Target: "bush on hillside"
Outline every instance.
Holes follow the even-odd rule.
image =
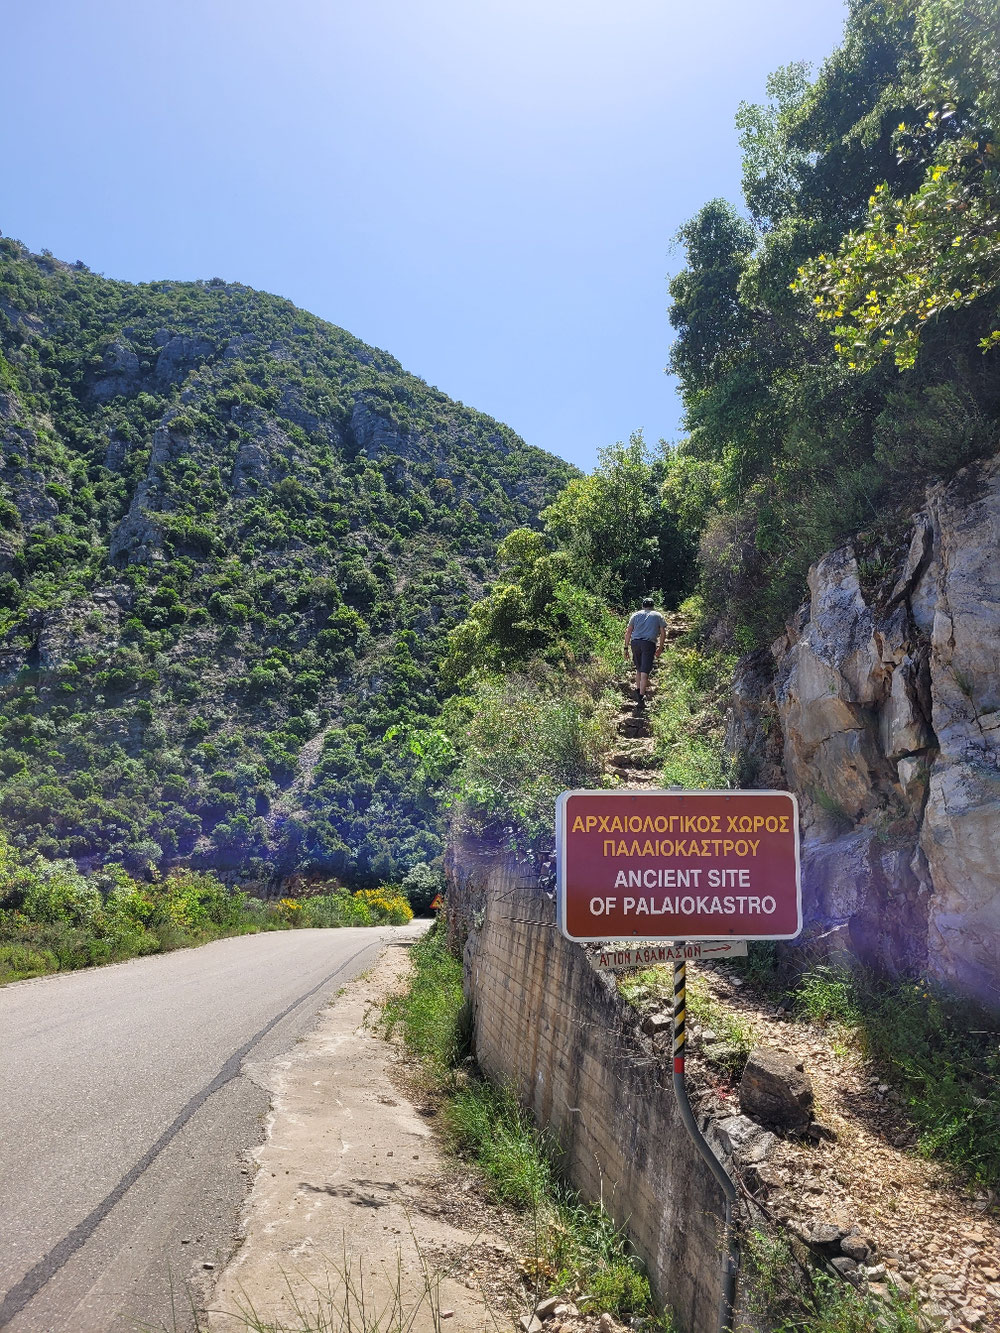
[[[483,676],[476,680],[468,694],[451,699],[444,715],[447,727],[456,740],[457,762],[452,775],[452,798],[478,827],[505,834],[517,846],[545,847],[551,843],[555,797],[564,789],[605,786],[605,760],[614,735],[615,715],[613,702],[604,697],[605,677],[600,673],[568,681],[560,673],[539,669],[533,675]]]
[[[431,904],[439,893],[444,893],[445,881],[442,870],[425,861],[411,868],[404,877],[400,886],[400,891],[407,899],[415,915],[426,915],[430,910]]]

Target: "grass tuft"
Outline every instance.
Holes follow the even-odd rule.
[[[536,1129],[511,1092],[482,1081],[474,1081],[454,1094],[445,1105],[444,1118],[456,1150],[476,1160],[498,1201],[525,1208],[538,1208],[552,1195],[554,1184],[552,1167],[553,1145]]]
[[[850,974],[838,969],[823,965],[812,969],[803,976],[795,992],[794,1009],[799,1017],[815,1024],[839,1023],[855,1026],[863,1021],[854,984]]]
[[[411,948],[413,970],[407,991],[389,997],[382,1008],[386,1034],[390,1037],[399,1025],[408,1051],[427,1065],[432,1075],[441,1080],[467,1054],[469,1043],[469,1013],[463,992],[461,964],[448,950],[444,935],[443,914],[439,926],[423,935]]]

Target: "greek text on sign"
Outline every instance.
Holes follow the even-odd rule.
[[[802,931],[797,804],[792,793],[772,791],[644,791],[570,791],[557,798],[556,818],[560,927],[569,939],[598,942],[628,938],[684,940],[793,938]]]
[[[693,941],[677,945],[655,944],[619,948],[609,947],[602,949],[596,960],[599,967],[607,971],[618,971],[645,968],[658,964],[707,959],[746,957],[748,952],[746,941],[715,940],[711,941]]]

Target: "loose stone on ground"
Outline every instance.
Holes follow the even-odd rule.
[[[759,1184],[759,1194],[773,1215],[817,1251],[836,1261],[845,1279],[865,1285],[872,1294],[917,1290],[925,1304],[928,1328],[1000,1330],[1000,1208],[996,1197],[961,1186],[943,1166],[920,1157],[901,1101],[858,1053],[843,1052],[839,1030],[794,1021],[731,974],[725,964],[697,964],[696,972],[705,979],[715,1000],[752,1025],[756,1041],[808,1075],[821,1124],[813,1120],[802,1134],[779,1135],[760,1162],[736,1152]],[[731,1124],[744,1092],[706,1074],[707,1050],[695,1032],[688,1068],[702,1114],[710,1115],[719,1130]],[[654,996],[645,1005],[659,1006]]]

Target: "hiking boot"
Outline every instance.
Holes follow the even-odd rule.
[[[646,701],[644,695],[639,695],[636,707],[637,712],[644,712],[646,708]]]

